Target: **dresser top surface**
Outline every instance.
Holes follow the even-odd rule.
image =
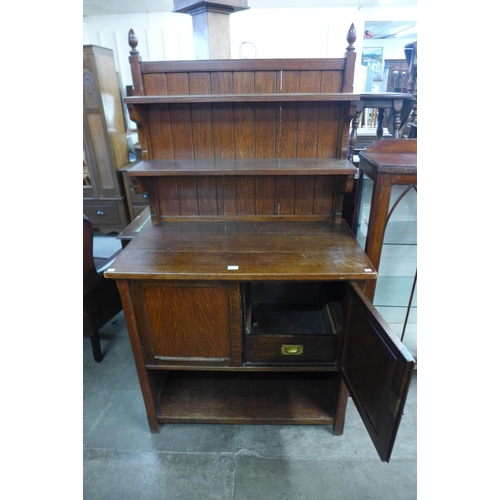
[[[213,280],[226,281],[281,280],[367,280],[376,278],[378,274],[344,220],[340,225],[327,221],[302,222],[272,221],[203,221],[165,222],[154,225],[148,221],[115,260],[106,276],[115,279]]]

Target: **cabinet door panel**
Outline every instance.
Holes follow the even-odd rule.
[[[173,361],[177,360],[192,361],[207,359],[216,360],[230,359],[231,355],[231,333],[237,324],[234,320],[234,304],[237,293],[237,286],[218,284],[205,285],[195,284],[158,284],[149,282],[133,284],[135,299],[137,297],[139,329],[146,361],[150,363]]]
[[[352,282],[348,288],[348,307],[341,368],[341,372],[349,391],[382,461],[389,461],[404,407],[414,367],[414,360],[408,351],[390,329],[356,284]]]

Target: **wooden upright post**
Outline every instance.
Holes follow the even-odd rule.
[[[248,9],[247,0],[218,0],[214,1],[198,0],[174,0],[174,8],[173,12],[190,14],[192,17],[195,52],[196,59],[231,59],[229,15],[240,10]]]

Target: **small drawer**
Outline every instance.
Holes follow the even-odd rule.
[[[338,337],[333,335],[272,335],[266,336],[258,335],[246,335],[246,361],[258,363],[282,363],[286,364],[315,363],[332,363],[336,362]]]
[[[85,204],[83,208],[84,208],[84,213],[90,220],[95,227],[102,224],[120,224],[121,222],[120,214],[117,205],[97,205]]]
[[[140,204],[147,205],[148,203],[148,196],[145,194],[136,193],[130,178],[127,179],[128,183],[128,188],[131,202],[134,204]]]
[[[337,362],[338,330],[330,305],[327,300],[321,283],[260,283],[251,285],[245,292],[248,297],[244,316],[245,324],[245,360],[249,363],[295,364],[308,363],[325,363],[332,364]]]
[[[133,217],[135,218],[142,214],[143,211],[147,208],[148,208],[148,205],[135,205],[135,203],[132,207],[133,213]]]

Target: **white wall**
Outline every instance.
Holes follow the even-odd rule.
[[[242,42],[252,42],[257,48],[257,58],[292,58],[343,57],[347,45],[346,36],[352,22],[356,26],[359,34],[355,46],[360,47],[362,42],[362,31],[364,23],[357,7],[346,7],[342,8],[303,8],[281,9],[251,9],[230,15],[231,29],[231,52],[233,58],[239,58],[239,47]]]
[[[411,40],[363,40],[364,20],[417,20],[417,8],[325,7],[326,8],[248,9],[230,15],[231,37],[231,53],[233,58],[240,58],[240,43],[251,42],[257,47],[257,58],[328,57],[342,57],[347,46],[346,35],[351,23],[355,24],[358,36],[355,45],[359,63],[364,42],[371,46],[383,46],[385,58],[404,58],[403,46]],[[128,32],[130,28],[135,30],[139,43],[137,48],[145,61],[194,59],[191,15],[168,12],[164,13],[84,17],[83,44],[94,44],[113,49],[116,68],[119,73],[123,88],[132,84],[128,60],[129,53]]]
[[[137,49],[144,61],[172,60],[185,60],[194,59],[194,49],[191,16],[172,13],[158,13],[154,14],[139,14],[104,16],[88,16],[84,18],[84,36],[83,45],[91,44],[113,49],[116,70],[120,73],[121,86],[132,85],[131,73],[128,60],[130,49],[128,42],[128,31],[133,28],[138,40]]]

